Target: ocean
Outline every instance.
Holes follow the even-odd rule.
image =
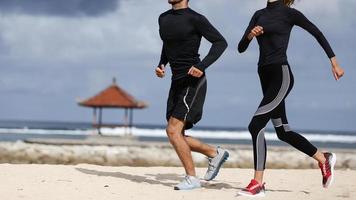
[[[12,142],[20,140],[24,140],[34,138],[84,139],[89,136],[97,134],[97,130],[93,129],[90,123],[58,122],[30,121],[9,121],[0,121],[0,141],[7,142]],[[192,130],[187,131],[187,134],[199,138],[205,142],[217,144],[251,144],[251,137],[248,131],[244,128],[228,127],[197,127]],[[318,147],[325,149],[328,148],[335,148],[356,149],[356,132],[335,131],[333,132],[311,130],[300,130],[299,132]],[[136,125],[131,129],[132,135],[136,136],[141,141],[167,141],[167,139],[164,126],[156,125],[142,125]],[[277,146],[283,146],[288,145],[280,141],[279,141],[273,129],[267,129],[265,135],[268,145]],[[126,134],[130,131],[126,128],[102,128],[101,131],[103,135],[112,136],[121,136]]]

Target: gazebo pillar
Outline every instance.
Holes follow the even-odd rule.
[[[124,133],[126,136],[127,132],[127,128],[129,128],[129,115],[128,108],[123,109],[125,110],[124,121]]]
[[[129,134],[132,135],[132,131],[133,117],[133,110],[134,109],[130,108],[130,112],[129,127]]]
[[[129,125],[130,129],[132,127],[133,119],[133,110],[134,109],[130,108],[130,112]]]
[[[94,127],[97,123],[97,113],[96,115],[97,111],[96,113],[97,109],[96,107],[93,107],[93,122],[92,123]]]
[[[128,109],[127,108],[123,109],[125,110],[124,119],[124,126],[128,126]]]
[[[102,117],[102,107],[100,107],[99,110],[99,119],[98,130],[98,134],[101,135],[102,135],[101,131]]]

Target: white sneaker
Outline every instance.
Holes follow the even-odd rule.
[[[199,179],[197,177],[193,176],[186,175],[183,181],[182,182],[175,186],[174,185],[174,190],[190,190],[198,188],[201,188],[201,184]]]
[[[228,151],[219,147],[217,147],[217,155],[213,158],[208,158],[209,162],[208,170],[207,171],[204,177],[204,180],[209,181],[214,179],[218,174],[220,169],[224,162],[228,159],[229,155]]]

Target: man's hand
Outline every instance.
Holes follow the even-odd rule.
[[[165,67],[163,64],[159,66],[155,69],[155,74],[156,72],[157,77],[162,78],[165,76]]]
[[[259,26],[255,26],[251,31],[248,36],[248,39],[251,40],[255,37],[257,37],[263,34],[264,34],[264,32],[263,27]]]
[[[199,78],[204,74],[202,71],[197,68],[193,66],[192,66],[188,72],[188,75],[190,75],[194,77]]]
[[[337,62],[336,57],[332,57],[334,58],[331,58],[332,69],[332,73],[336,81],[337,81],[344,75],[344,71],[339,65]]]

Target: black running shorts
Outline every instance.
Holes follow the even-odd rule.
[[[204,103],[207,89],[207,81],[205,75],[200,78],[196,78],[191,76],[184,78],[172,81],[168,99],[167,104],[167,110],[166,115],[167,121],[172,117],[180,120],[185,121],[186,125],[185,124],[185,129],[189,129],[193,127],[193,125],[197,123],[202,118],[203,108]]]

